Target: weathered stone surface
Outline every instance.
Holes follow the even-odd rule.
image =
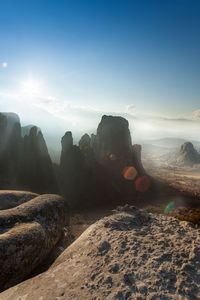
[[[21,204],[26,202],[38,196],[38,194],[26,191],[17,191],[11,190],[13,191],[7,190],[0,190],[0,210],[12,208],[20,205]]]
[[[196,300],[200,298],[200,283],[199,279],[200,261],[200,230],[185,222],[180,222],[162,215],[151,214],[133,207],[126,207],[118,210],[114,215],[105,218],[92,225],[69,247],[61,254],[49,270],[10,289],[0,294],[0,300],[15,300],[19,299],[34,300],[43,300],[98,299],[102,300],[107,299],[134,299],[149,300],[158,299],[175,300],[192,299]]]
[[[45,195],[38,196],[29,201],[11,209],[3,210],[0,211],[0,266],[1,270],[0,275],[0,291],[20,282],[36,268],[47,256],[59,240],[63,233],[64,227],[68,222],[69,213],[67,204],[65,199],[57,195],[47,194]],[[13,195],[17,195],[15,191]],[[25,197],[24,193],[21,194]]]

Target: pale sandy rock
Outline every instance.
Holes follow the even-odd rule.
[[[22,281],[43,261],[54,247],[61,237],[63,233],[64,227],[68,222],[69,210],[65,199],[57,195],[47,194],[45,195],[38,196],[27,202],[13,208],[0,211],[0,281],[0,289],[1,291]]]
[[[34,300],[38,299],[43,300],[85,299],[90,300],[100,300],[109,299],[128,300],[132,299],[143,300],[166,300],[173,299],[178,300],[187,299],[191,300],[200,299],[200,231],[188,223],[175,220],[162,215],[150,214],[141,210],[126,207],[126,211],[118,211],[113,215],[105,218],[92,225],[69,247],[61,254],[49,270],[10,289],[0,294],[0,300],[15,300],[19,299]]]

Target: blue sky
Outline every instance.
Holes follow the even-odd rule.
[[[187,134],[184,127],[192,128],[193,132],[192,136],[198,138],[197,129],[199,125],[200,107],[200,2],[192,0],[145,0],[97,0],[70,0],[0,0],[0,7],[1,14],[0,23],[0,111],[14,111],[19,113],[23,124],[36,122],[41,127],[50,126],[51,120],[59,125],[61,130],[74,130],[85,126],[85,130],[93,130],[99,121],[99,117],[104,113],[113,113],[126,116],[131,121],[139,122],[134,128],[148,132],[152,128],[151,134],[160,136],[173,135],[190,135],[190,128]]]

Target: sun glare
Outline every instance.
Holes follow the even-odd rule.
[[[2,65],[3,68],[6,68],[8,64],[6,63],[8,62],[3,62]]]
[[[23,94],[25,94],[31,96],[37,95],[40,90],[40,83],[33,80],[33,79],[29,79],[27,80],[22,82],[21,85],[22,90]]]

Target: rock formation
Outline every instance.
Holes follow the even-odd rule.
[[[20,282],[30,274],[47,256],[59,240],[63,232],[65,225],[69,224],[69,212],[67,203],[65,199],[57,195],[45,194],[47,195],[38,196],[16,207],[9,209],[0,211],[0,265],[1,269],[0,276],[0,289],[1,291]],[[12,197],[19,202],[20,191],[17,193],[9,191],[10,201]],[[21,192],[21,202],[26,201],[25,197],[31,198],[33,194]],[[8,197],[8,191],[5,191],[5,197]],[[1,198],[3,198],[3,192],[1,192]]]
[[[118,300],[133,299],[149,300],[158,299],[191,299],[196,300],[200,298],[199,270],[200,266],[200,245],[199,230],[194,228],[190,223],[180,221],[161,215],[151,214],[133,207],[127,207],[118,210],[115,214],[105,218],[92,225],[69,247],[62,253],[47,271],[16,286],[0,294],[0,300],[11,300],[24,299],[33,300],[38,299],[42,300],[63,299],[114,299]]]
[[[145,175],[141,160],[141,145],[136,145],[132,146],[131,138],[129,128],[128,121],[121,117],[105,116],[104,114],[97,129],[97,135],[92,134],[91,139],[88,134],[83,135],[79,142],[79,148],[73,145],[73,140],[71,132],[67,132],[62,139],[62,149],[60,167],[60,178],[63,195],[70,199],[71,206],[84,206],[109,205],[123,203],[129,201],[133,201],[136,190],[133,183],[134,180],[127,182],[123,175],[123,170],[128,167],[135,168],[135,177]]]
[[[38,194],[26,191],[17,191],[11,190],[13,191],[7,190],[0,190],[0,210],[9,209],[20,205],[21,204],[26,202],[38,196]]]
[[[104,115],[101,120],[101,121],[98,126],[97,131],[97,136],[98,152],[99,158],[103,159],[107,156],[107,152],[113,153],[117,156],[125,155],[130,153],[131,151],[131,138],[127,120],[121,117],[109,116]]]
[[[58,187],[52,163],[48,151],[45,141],[41,132],[37,127],[31,127],[29,135],[25,135],[23,141],[21,177],[21,181],[23,185],[23,188],[39,193],[58,193]]]
[[[20,163],[21,141],[21,128],[19,118],[16,114],[12,113],[0,113],[0,189],[5,188],[9,188],[10,186],[17,187],[18,183],[19,175]]]
[[[177,164],[181,166],[191,166],[191,167],[195,164],[199,164],[200,162],[200,153],[198,153],[191,142],[185,142],[181,147],[179,152],[176,157],[176,164]]]
[[[71,132],[66,132],[62,139],[62,149],[60,163],[60,181],[62,194],[69,199],[69,203],[76,205],[77,201],[81,202],[81,193],[83,185],[83,167],[84,161],[83,156],[78,146],[73,145],[73,141],[72,134]]]
[[[58,187],[51,160],[47,149],[46,144],[41,132],[37,127],[27,126],[22,131],[19,118],[15,113],[0,113],[0,189],[25,189],[40,193],[58,193]]]

